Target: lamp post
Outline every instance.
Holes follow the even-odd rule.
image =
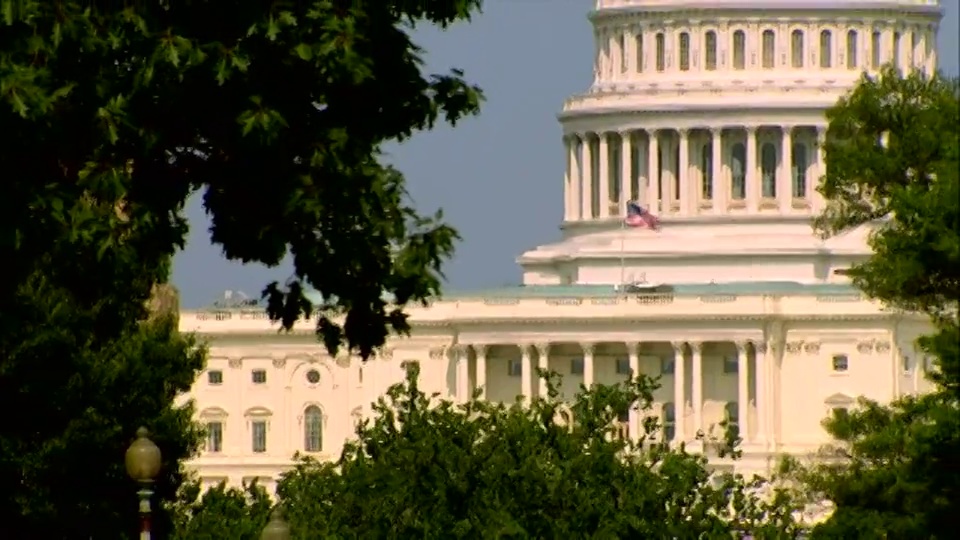
[[[278,506],[272,510],[270,520],[264,528],[261,533],[259,540],[290,540],[291,537],[290,528],[284,519],[281,508]]]
[[[140,533],[140,540],[150,540],[151,536],[150,522],[152,489],[153,483],[160,471],[161,465],[161,452],[154,442],[148,438],[148,430],[141,426],[137,431],[137,438],[126,451],[125,464],[128,475],[136,482],[140,488],[137,493],[140,504],[139,508],[141,520]]]

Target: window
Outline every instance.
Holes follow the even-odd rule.
[[[663,405],[662,415],[663,414],[662,425],[663,423],[663,437],[664,441],[671,441],[675,439],[676,435],[676,414],[674,402],[668,402]]]
[[[745,69],[745,33],[741,30],[736,30],[733,35],[733,65],[734,69],[739,70]]]
[[[570,373],[573,375],[584,375],[584,358],[573,358],[570,362]]]
[[[838,372],[844,372],[848,370],[848,356],[841,354],[832,356],[832,367],[833,371]]]
[[[901,67],[900,57],[901,45],[901,35],[898,31],[893,34],[893,49],[892,53],[893,57],[893,63],[894,67],[899,68]]]
[[[762,35],[762,67],[765,69],[773,69],[775,61],[775,34],[773,30],[765,30]]]
[[[218,370],[212,370],[208,372],[208,383],[212,385],[219,385],[223,383],[223,375],[222,371]]]
[[[808,165],[806,145],[801,143],[795,143],[792,148],[792,167],[791,165],[793,198],[805,198],[807,193],[807,177],[806,179]]]
[[[618,48],[620,59],[620,69],[621,73],[625,73],[628,69],[628,63],[626,41],[625,35],[621,34],[618,37]]]
[[[738,357],[734,355],[728,356],[723,356],[723,374],[737,374],[739,370],[739,361]]]
[[[660,371],[662,375],[672,375],[675,373],[675,369],[676,365],[675,358],[671,357],[661,357],[660,362]]]
[[[762,196],[765,198],[776,198],[776,176],[777,154],[776,149],[772,143],[763,143],[761,150],[761,164],[762,186]]]
[[[267,380],[267,372],[262,369],[256,369],[251,372],[251,379],[254,384],[265,384]]]
[[[251,423],[252,447],[252,451],[255,453],[262,453],[266,452],[267,442],[267,422],[264,420],[255,420]]]
[[[731,165],[732,177],[731,194],[733,199],[737,200],[741,200],[745,199],[745,173],[746,151],[745,146],[741,143],[736,143],[731,150]]]
[[[322,433],[323,415],[321,410],[318,406],[310,405],[304,412],[304,448],[305,452],[318,452],[322,451]]]
[[[832,33],[828,30],[823,30],[820,34],[820,51],[819,49],[820,65],[821,68],[832,68]]]
[[[804,36],[801,30],[797,29],[792,32],[791,37],[791,64],[793,68],[804,68]]]
[[[663,33],[657,33],[655,38],[656,44],[656,70],[659,72],[663,72],[665,69],[665,39]]]
[[[643,43],[643,34],[638,34],[635,39],[636,47],[636,70],[638,73],[643,71],[644,48]]]
[[[616,373],[620,375],[632,375],[633,371],[630,366],[629,358],[618,358],[616,361]]]
[[[681,71],[689,71],[690,67],[690,43],[689,34],[686,32],[682,32],[679,36],[679,44],[680,58],[679,63]]]
[[[729,429],[732,429],[739,436],[739,406],[738,402],[727,402],[725,406],[725,411],[724,418],[727,423]]]
[[[871,38],[871,69],[879,69],[881,64],[881,33],[878,31],[873,31]]]
[[[521,359],[509,359],[507,367],[508,369],[508,376],[513,377],[520,377],[522,372]]]
[[[901,358],[901,368],[904,373],[911,373],[913,370],[913,363],[911,357],[904,354]]]
[[[708,31],[705,35],[705,42],[706,68],[709,72],[717,69],[717,36],[715,31]]]
[[[851,70],[856,70],[858,67],[858,46],[857,48],[858,34],[856,30],[849,30],[847,34],[846,53],[847,68]]]
[[[307,371],[305,375],[306,381],[310,384],[316,384],[320,382],[321,377],[319,372],[314,369],[310,369],[312,370]]]
[[[673,170],[675,173],[673,177],[674,182],[672,198],[675,201],[679,201],[680,197],[680,170],[681,170],[679,145],[674,150],[673,162],[674,166]]]
[[[701,162],[700,166],[701,170],[702,196],[703,200],[712,200],[713,174],[713,156],[712,143],[707,143],[703,145],[701,153]]]
[[[207,452],[217,453],[222,451],[223,435],[223,423],[220,421],[210,421],[206,423],[206,435],[205,448]]]

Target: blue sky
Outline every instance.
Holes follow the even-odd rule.
[[[414,203],[425,213],[443,207],[447,219],[464,237],[454,258],[446,264],[447,289],[470,289],[520,283],[520,273],[514,259],[523,251],[558,238],[562,211],[563,148],[556,116],[566,96],[587,89],[591,80],[593,37],[586,15],[594,0],[487,0],[484,13],[471,22],[444,32],[426,28],[415,36],[418,43],[427,50],[428,69],[434,72],[456,67],[464,69],[469,80],[483,88],[488,98],[481,115],[451,128],[444,126],[390,149],[390,160],[405,174]],[[229,262],[209,240],[209,221],[197,196],[187,205],[191,231],[186,248],[176,257],[173,276],[184,307],[206,306],[228,289],[239,290],[256,297],[267,282],[289,278],[291,265],[273,268]],[[957,0],[942,0],[946,12],[940,30],[938,45],[941,69],[952,75],[960,73],[958,54],[960,47],[960,7]]]

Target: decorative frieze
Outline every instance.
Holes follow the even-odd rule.
[[[285,368],[287,361],[286,357],[277,355],[272,360],[273,367],[277,369],[281,369]]]
[[[808,354],[819,354],[821,346],[820,342],[805,342],[803,345],[804,351]]]
[[[429,357],[433,360],[438,360],[443,359],[446,355],[446,347],[435,347],[430,349],[429,353]]]
[[[241,367],[242,363],[242,358],[238,357],[232,357],[228,359],[228,365],[230,368],[237,369]]]

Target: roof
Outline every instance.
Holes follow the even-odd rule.
[[[730,295],[841,295],[860,294],[859,290],[849,284],[808,284],[786,281],[775,281],[753,282],[745,282],[672,284],[660,286],[655,292],[669,292],[677,296]],[[617,296],[623,294],[612,285],[607,284],[593,285],[525,285],[473,291],[453,291],[443,295],[443,299],[450,300],[473,298],[498,298],[592,297]]]

